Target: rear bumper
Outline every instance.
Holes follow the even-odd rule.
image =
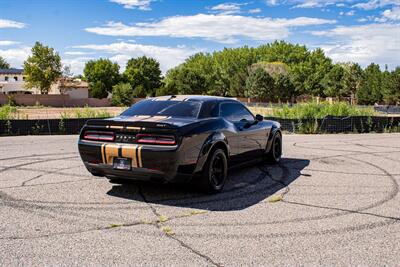
[[[130,171],[124,170],[117,170],[113,168],[113,166],[106,164],[93,164],[85,162],[85,165],[88,170],[97,174],[101,176],[105,176],[108,178],[115,178],[132,180],[149,181],[160,182],[162,183],[167,181],[164,173],[159,171],[142,168],[134,168]]]
[[[181,153],[178,146],[161,146],[143,145],[129,144],[107,143],[80,140],[78,146],[81,157],[86,167],[89,171],[103,176],[127,179],[142,180],[148,180],[160,182],[178,182],[190,180],[196,164],[189,164],[185,161],[183,153]],[[114,157],[125,157],[131,159],[132,165],[131,170],[115,170],[112,164]]]

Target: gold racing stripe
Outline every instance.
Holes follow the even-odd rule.
[[[122,146],[122,157],[129,158],[133,161],[131,163],[132,167],[138,167],[137,161],[136,154],[137,145],[132,145],[128,146]]]
[[[118,153],[119,148],[121,147],[121,156],[127,158],[131,158],[132,162],[131,161],[132,167],[138,168],[137,167],[141,168],[143,166],[142,163],[142,146],[135,145],[123,146],[116,145],[110,144],[103,144],[101,147],[102,157],[103,163],[106,164],[113,164],[113,158],[119,156]]]
[[[119,146],[118,145],[114,145],[110,144],[106,146],[105,146],[106,164],[113,164],[113,159],[114,157],[118,157],[118,150]]]
[[[102,144],[101,147],[102,162],[104,164],[106,164],[105,159],[105,148],[106,144]]]
[[[139,146],[138,151],[138,167],[140,167],[141,169],[142,165],[142,159],[141,154],[142,150],[141,152],[142,149],[142,146]]]

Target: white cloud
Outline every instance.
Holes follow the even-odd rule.
[[[394,7],[390,10],[386,10],[382,13],[383,17],[384,17],[391,20],[400,20],[400,7]]]
[[[259,8],[254,8],[256,9],[250,9],[248,12],[251,14],[259,13],[263,11]]]
[[[355,7],[366,10],[371,10],[384,7],[390,5],[400,5],[400,0],[369,0],[371,1],[357,3],[352,7]]]
[[[113,2],[118,4],[123,5],[124,8],[129,9],[134,9],[136,8],[142,10],[150,10],[150,4],[152,0],[110,0],[110,2]]]
[[[0,19],[0,28],[20,28],[18,29],[25,28],[26,26],[26,24],[24,23],[11,20],[4,19]]]
[[[111,55],[110,60],[117,62],[121,67],[122,71],[125,67],[127,59],[143,56],[143,55],[157,59],[160,63],[160,67],[164,73],[169,69],[176,66],[184,61],[188,57],[193,54],[201,50],[186,48],[185,46],[175,47],[165,47],[150,45],[145,45],[122,42],[118,42],[116,43],[107,44],[103,45],[95,44],[83,45],[75,46],[74,48],[82,49],[86,49],[99,52],[105,53]],[[73,72],[80,73],[83,71],[75,71]],[[85,64],[81,65],[82,69]],[[78,65],[76,61],[74,65]]]
[[[352,16],[355,14],[355,10],[351,10],[347,12],[342,11],[338,13],[341,15]]]
[[[266,2],[268,5],[272,5],[273,6],[278,4],[279,0],[266,0]]]
[[[19,42],[7,40],[0,40],[0,46],[10,46],[14,45],[19,44]]]
[[[342,5],[345,1],[339,0],[291,0],[290,2],[297,5],[294,6],[297,8],[311,8],[324,7],[328,6],[333,5],[336,3],[338,3],[338,5]],[[346,0],[348,1],[350,0]]]
[[[370,10],[390,5],[400,5],[400,0],[370,0],[366,1],[360,0],[266,0],[267,5],[276,5],[283,4],[296,5],[293,7],[300,8],[311,8],[324,7],[332,5],[336,5],[338,7],[343,7],[347,4],[353,4],[353,6],[361,9]]]
[[[223,43],[235,43],[237,37],[242,37],[255,40],[264,41],[287,38],[290,34],[290,29],[297,27],[337,23],[336,21],[309,17],[299,17],[290,19],[282,18],[273,19],[271,18],[261,18],[233,15],[198,14],[191,16],[176,16],[163,19],[157,22],[143,23],[137,23],[133,25],[127,25],[120,22],[109,22],[102,27],[86,28],[86,31],[102,35],[117,36],[162,36],[186,38],[201,38],[215,41]]]
[[[31,48],[27,46],[20,46],[20,47],[5,49],[0,49],[0,56],[6,59],[6,60],[11,66],[12,67],[18,68],[22,67],[23,63],[31,53]]]
[[[74,74],[74,75],[79,74],[83,74],[83,70],[86,63],[88,61],[95,58],[89,57],[77,57],[75,58],[63,58],[62,60],[62,64],[63,66],[67,66],[70,68],[70,72]]]
[[[213,11],[215,11],[221,14],[235,14],[240,13],[241,9],[241,7],[240,6],[244,4],[232,3],[221,3],[223,4],[219,4],[210,8]]]
[[[331,30],[325,31],[313,32],[314,35],[328,37],[332,38],[333,44],[322,44],[320,45],[333,60],[342,62],[347,61],[353,61],[358,62],[364,66],[372,62],[374,62],[382,65],[387,64],[392,68],[398,65],[400,61],[400,48],[399,43],[400,39],[399,35],[400,29],[400,24],[367,24],[369,25],[355,26],[339,26]]]
[[[89,52],[77,51],[68,51],[63,54],[68,55],[73,55],[77,56],[86,55],[93,54],[93,52]]]

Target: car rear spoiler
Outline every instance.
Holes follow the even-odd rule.
[[[180,128],[174,124],[162,122],[146,121],[121,121],[109,119],[91,119],[86,122],[86,126],[88,127],[95,128],[99,127],[100,128],[123,129],[143,128],[164,129],[168,129],[170,130]]]

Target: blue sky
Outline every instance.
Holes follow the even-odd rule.
[[[19,67],[30,53],[30,49],[36,40],[55,48],[60,53],[64,65],[68,65],[74,74],[80,74],[87,60],[106,57],[120,64],[122,71],[128,58],[146,55],[158,59],[164,72],[182,62],[194,52],[210,52],[228,47],[238,47],[244,45],[255,46],[276,40],[283,40],[307,45],[311,50],[319,46],[336,62],[356,61],[365,66],[371,62],[379,63],[383,68],[386,63],[390,69],[400,65],[400,0],[304,0],[259,0],[237,1],[196,0],[17,0],[0,0],[0,56],[4,57],[14,67]]]

